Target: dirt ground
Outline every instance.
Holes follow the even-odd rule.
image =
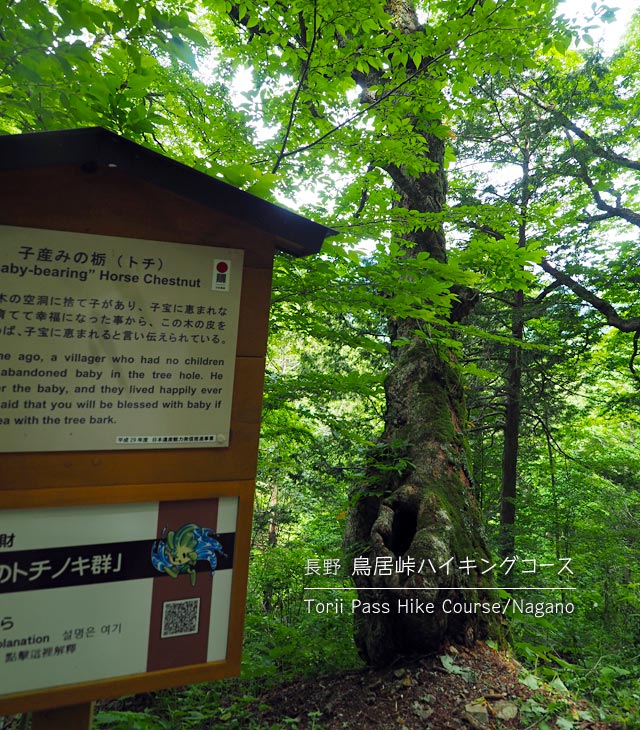
[[[309,682],[296,682],[272,691],[260,699],[271,708],[255,714],[264,721],[273,723],[286,718],[300,718],[295,727],[306,730],[361,730],[432,730],[462,728],[494,730],[546,728],[593,730],[613,729],[619,725],[596,721],[597,712],[584,704],[571,701],[567,693],[550,688],[534,689],[536,682],[532,676],[525,680],[530,686],[521,683],[522,668],[504,655],[479,641],[471,650],[461,646],[449,646],[440,654],[381,670],[363,670]]]
[[[584,703],[573,701],[560,682],[553,687],[542,684],[505,654],[479,641],[473,648],[449,645],[434,655],[397,663],[383,669],[361,669],[312,680],[295,681],[267,690],[256,698],[250,719],[264,727],[294,727],[300,730],[452,730],[460,728],[478,730],[614,730],[619,724],[597,721],[597,711]],[[156,696],[148,693],[97,705],[103,709],[141,711],[156,705]],[[19,730],[19,717],[0,719],[0,730]],[[202,726],[204,730],[224,730],[226,722],[208,720]]]

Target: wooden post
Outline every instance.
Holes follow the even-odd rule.
[[[69,706],[48,710],[41,711],[33,713],[32,718],[31,730],[91,730],[93,722],[93,709],[94,703],[84,703],[84,704]]]
[[[93,702],[87,702],[81,705],[70,705],[67,707],[57,707],[52,710],[42,710],[39,712],[34,712],[31,718],[31,730],[91,730],[93,723]]]

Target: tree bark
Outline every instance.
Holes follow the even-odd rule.
[[[515,528],[517,485],[517,472],[521,418],[522,384],[522,348],[519,343],[523,341],[525,320],[523,308],[525,300],[523,290],[514,291],[511,315],[511,336],[516,342],[509,347],[506,378],[506,393],[501,497],[500,508],[500,554],[504,558],[515,554]],[[523,249],[527,243],[528,208],[530,197],[530,174],[531,154],[530,141],[526,133],[520,149],[522,156],[521,162],[522,176],[520,183],[520,218],[518,236],[518,245]]]
[[[503,455],[502,464],[502,482],[500,508],[500,552],[503,558],[515,553],[515,523],[517,488],[517,469],[519,446],[519,436],[521,417],[522,348],[513,343],[509,348],[506,379],[506,394]],[[520,342],[523,338],[524,329],[523,312],[524,296],[522,291],[516,291],[514,295],[511,315],[512,321],[511,336]]]
[[[345,532],[345,548],[348,558],[368,557],[372,574],[353,576],[362,602],[390,602],[390,614],[354,613],[356,643],[364,660],[373,664],[383,664],[400,654],[431,652],[447,639],[470,643],[487,634],[490,624],[485,615],[447,613],[445,600],[468,603],[478,599],[478,589],[492,585],[490,558],[483,535],[479,511],[473,494],[464,431],[466,416],[464,393],[457,364],[449,351],[416,335],[421,323],[411,318],[390,322],[392,338],[405,338],[410,344],[394,349],[394,364],[385,383],[386,401],[385,427],[380,443],[384,457],[370,468],[367,480],[356,489]],[[388,168],[400,196],[400,206],[424,212],[440,212],[445,201],[444,142],[428,135],[430,159],[438,164],[437,172],[410,177],[400,168]],[[428,229],[410,234],[406,254],[407,258],[425,251],[438,261],[446,261],[444,231]],[[397,560],[402,557],[415,559],[415,573],[394,572],[390,575],[375,574],[376,558]],[[435,604],[432,616],[396,611],[398,600],[414,599]]]

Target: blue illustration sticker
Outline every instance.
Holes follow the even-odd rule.
[[[226,557],[215,531],[209,528],[202,528],[195,524],[185,524],[175,531],[170,531],[164,540],[160,539],[153,544],[151,552],[152,565],[160,572],[176,578],[183,573],[189,573],[192,586],[196,584],[196,565],[199,560],[205,560],[209,563],[211,576],[215,572],[217,565],[217,554]],[[166,527],[162,533],[162,539],[166,531]]]

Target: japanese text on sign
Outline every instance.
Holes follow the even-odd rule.
[[[0,235],[4,263],[0,264],[0,423],[2,451],[41,451],[148,448],[227,446],[228,441],[241,286],[243,252],[239,250],[1,226]]]

